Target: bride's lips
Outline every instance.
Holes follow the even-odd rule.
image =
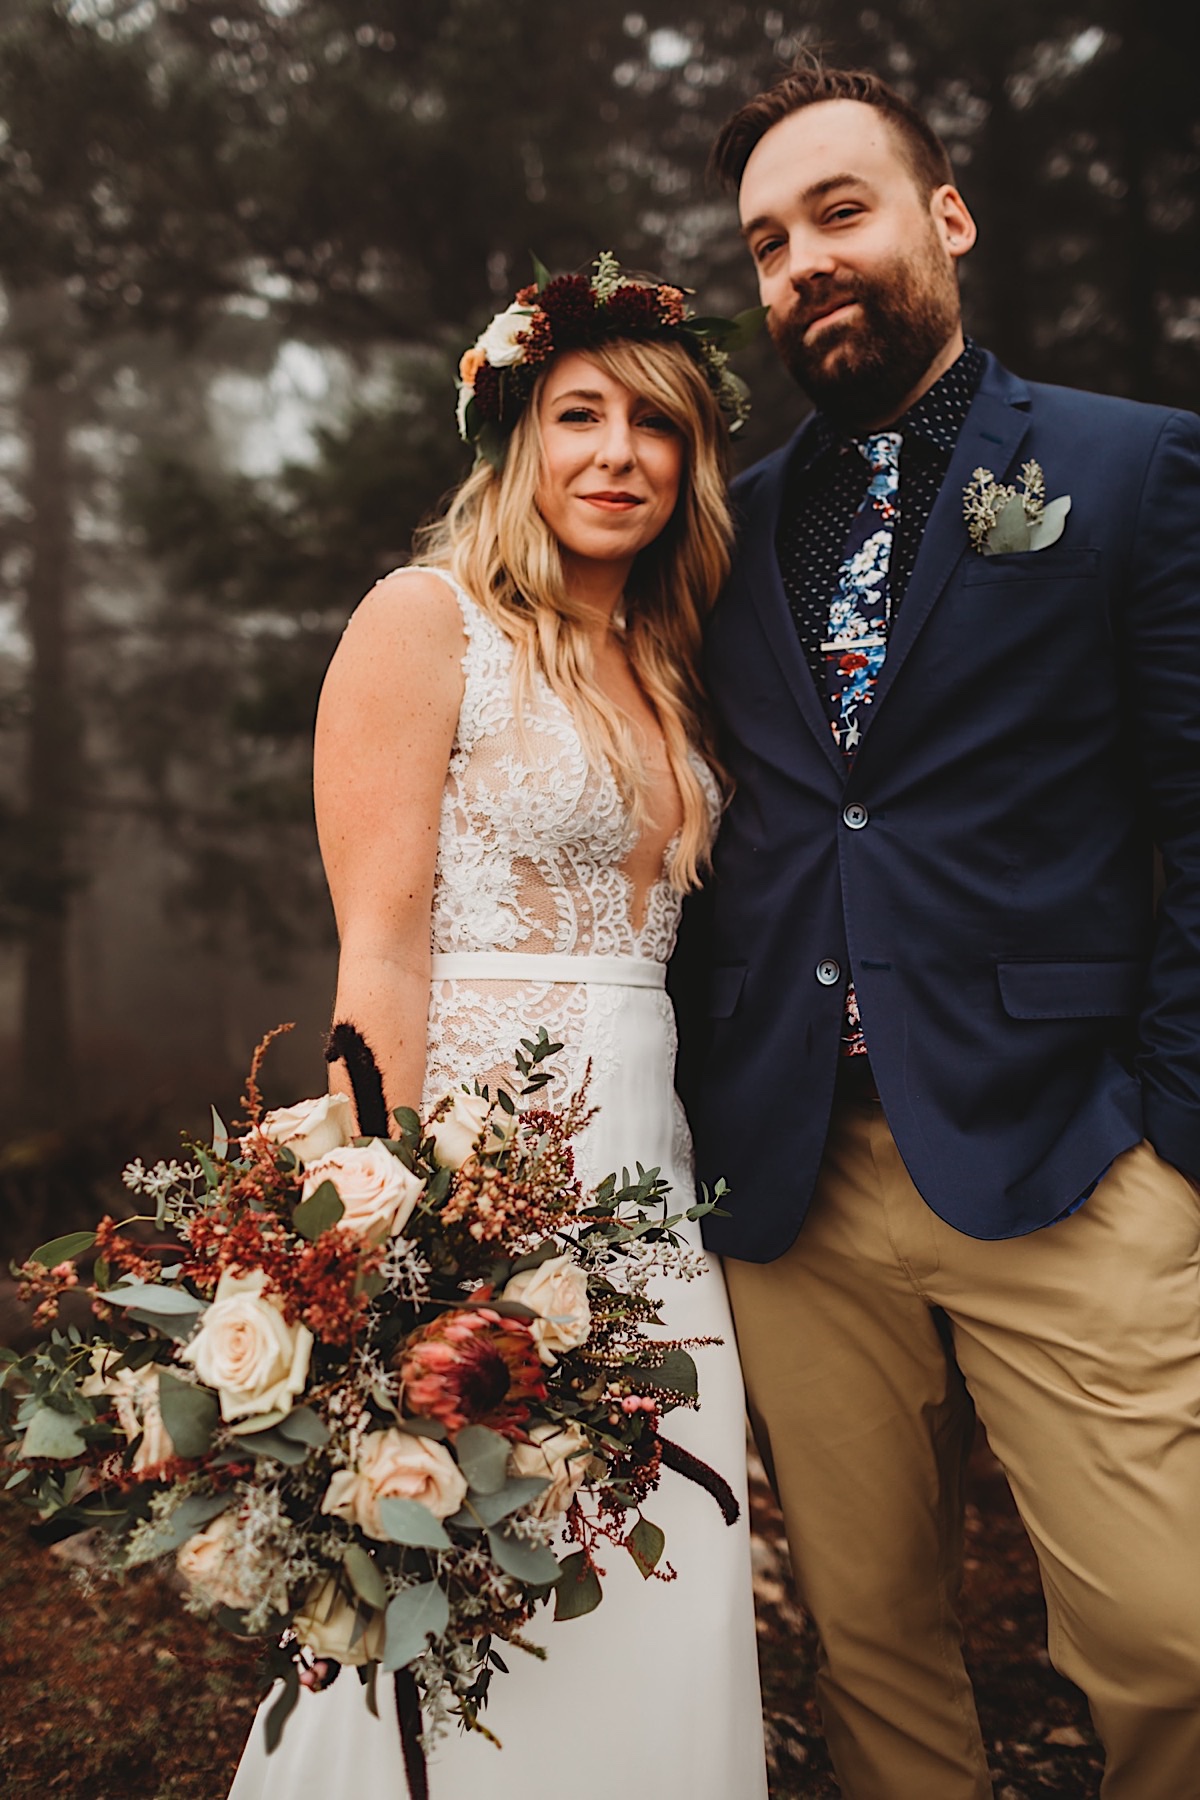
[[[579,496],[582,500],[601,511],[620,513],[629,511],[643,504],[642,498],[627,492],[614,490],[586,493]]]

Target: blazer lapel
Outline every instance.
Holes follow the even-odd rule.
[[[962,509],[964,490],[976,468],[987,467],[1003,482],[1029,428],[1029,390],[989,354],[979,389],[965,421],[925,531],[908,586],[890,633],[887,655],[867,712],[863,739],[906,658],[962,557],[970,550]]]
[[[792,455],[804,438],[807,425],[768,460],[743,516],[740,534],[741,579],[748,589],[764,631],[800,711],[823,752],[843,780],[846,766],[839,752],[798,637],[779,568],[775,541],[787,472]]]

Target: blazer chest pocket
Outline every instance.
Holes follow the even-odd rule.
[[[1065,582],[1094,579],[1100,572],[1101,552],[1094,548],[1063,548],[1052,546],[1045,550],[1013,553],[990,557],[974,554],[965,565],[964,585],[968,587],[984,587],[1035,582]]]
[[[710,1017],[718,1019],[731,1017],[736,1009],[744,984],[747,971],[745,965],[725,965],[714,968],[710,978],[708,1012]]]
[[[1013,961],[996,965],[1002,1003],[1009,1017],[1029,1020],[1128,1016],[1139,1009],[1144,979],[1144,964],[1133,960],[1100,961]]]

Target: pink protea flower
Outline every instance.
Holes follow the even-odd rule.
[[[468,1424],[484,1425],[508,1437],[521,1438],[531,1402],[544,1399],[547,1390],[535,1340],[527,1324],[482,1307],[452,1311],[422,1328],[405,1344],[398,1358],[404,1404],[410,1415],[440,1421],[452,1435]]]

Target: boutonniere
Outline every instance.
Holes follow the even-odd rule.
[[[1041,550],[1055,543],[1062,534],[1072,502],[1068,494],[1046,503],[1044,474],[1038,462],[1031,460],[1023,466],[1020,476],[1020,490],[997,482],[991,471],[978,467],[964,491],[964,516],[973,548],[984,556]]]

